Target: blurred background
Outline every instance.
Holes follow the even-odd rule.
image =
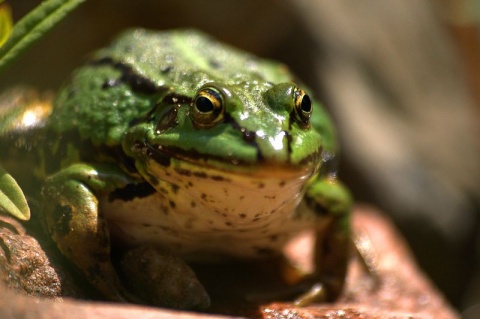
[[[409,242],[420,265],[455,307],[466,316],[480,307],[480,0],[419,0],[413,1],[391,0],[262,0],[211,0],[197,1],[179,0],[159,1],[139,0],[133,1],[99,0],[86,2],[24,56],[0,78],[0,90],[16,84],[29,84],[44,90],[57,90],[74,68],[82,64],[91,51],[106,44],[117,33],[127,27],[139,26],[157,29],[194,27],[204,30],[222,40],[261,56],[282,60],[309,86],[330,111],[337,125],[341,148],[340,176],[351,188],[357,202],[370,204],[380,208],[393,219]],[[39,0],[9,1],[16,21],[38,4]]]

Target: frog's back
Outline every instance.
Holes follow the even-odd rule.
[[[292,77],[286,68],[280,63],[260,58],[248,53],[225,44],[199,31],[191,29],[165,31],[161,32],[142,29],[135,29],[123,32],[111,46],[99,51],[95,56],[96,60],[108,59],[132,66],[135,73],[149,79],[158,86],[172,86],[178,94],[190,94],[208,81],[218,81],[225,82],[257,79],[257,80],[275,83],[291,81]]]

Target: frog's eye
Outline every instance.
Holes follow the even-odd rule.
[[[294,106],[295,112],[295,116],[298,121],[303,124],[308,124],[309,121],[312,114],[313,109],[312,102],[310,98],[304,91],[300,89],[296,89],[294,93],[294,100],[295,108]]]
[[[203,88],[198,92],[191,105],[190,115],[195,124],[199,125],[202,127],[210,127],[222,121],[224,117],[224,97],[220,91],[212,87]]]

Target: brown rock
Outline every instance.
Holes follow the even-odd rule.
[[[353,221],[358,243],[376,273],[372,274],[367,272],[357,255],[353,256],[348,275],[346,289],[340,300],[333,304],[323,304],[302,308],[295,307],[290,303],[269,303],[254,301],[245,297],[245,288],[253,283],[243,282],[244,279],[221,282],[212,295],[213,299],[218,295],[224,295],[225,300],[218,299],[214,301],[209,311],[217,314],[215,318],[229,318],[218,316],[218,313],[236,316],[240,315],[259,318],[361,318],[365,319],[380,318],[429,318],[454,319],[459,317],[432,286],[415,264],[403,240],[388,221],[372,208],[359,206],[356,210]],[[211,315],[130,305],[80,301],[67,298],[62,302],[50,299],[25,296],[25,294],[38,295],[51,298],[66,295],[62,290],[62,272],[56,264],[49,261],[36,240],[26,234],[20,224],[10,220],[6,223],[2,218],[0,233],[2,251],[0,251],[0,275],[3,283],[0,288],[0,313],[6,318],[132,318],[138,317],[159,318],[213,318]],[[308,257],[311,252],[311,234],[305,234],[287,247],[287,254],[298,264],[308,269]],[[225,268],[225,272],[234,271],[234,268]]]

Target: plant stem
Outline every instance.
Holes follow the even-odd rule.
[[[11,35],[7,41],[0,49],[0,73],[16,58],[35,42],[43,36],[50,30],[70,12],[86,0],[46,0],[30,12],[23,18],[19,22],[15,24]]]

